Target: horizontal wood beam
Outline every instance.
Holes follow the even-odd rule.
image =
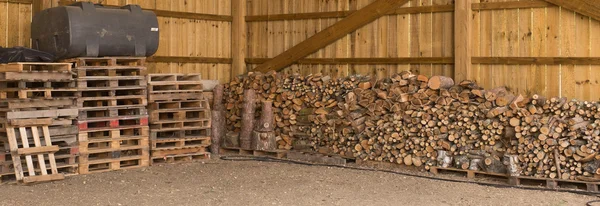
[[[0,3],[8,2],[9,3],[16,3],[31,4],[33,3],[33,0],[0,0]]]
[[[323,64],[327,65],[348,64],[362,65],[379,64],[454,64],[454,57],[402,57],[400,58],[305,58],[294,62],[294,64]],[[510,65],[558,65],[562,64],[579,65],[600,65],[600,57],[472,57],[472,64],[487,64]],[[261,64],[270,60],[272,58],[246,58],[246,64]]]
[[[320,12],[304,13],[284,14],[262,15],[246,16],[246,22],[269,21],[296,20],[313,19],[338,18],[343,18],[353,13],[355,11],[335,11],[333,12]],[[549,7],[554,5],[541,0],[534,1],[523,1],[501,2],[472,3],[472,10],[487,10],[510,9],[539,8]],[[395,10],[385,15],[392,15],[411,14],[423,13],[454,12],[454,5],[437,5],[433,6],[403,7]]]
[[[154,12],[157,16],[164,17],[180,18],[189,19],[199,20],[220,21],[225,21],[232,22],[232,16],[224,15],[205,14],[188,12],[171,11],[165,10],[150,9],[144,8],[146,10]],[[77,2],[72,0],[60,0],[59,5],[62,6],[70,5]],[[103,4],[103,6],[110,8],[118,8],[123,7],[118,5],[107,5]],[[8,0],[11,1],[16,1],[14,0]],[[25,0],[20,0],[23,1]]]
[[[232,16],[223,15],[205,14],[194,13],[188,12],[181,12],[173,11],[161,10],[147,9],[145,10],[153,11],[157,16],[166,17],[181,18],[199,20],[220,21],[224,21],[231,22],[233,18],[232,17]]]
[[[491,64],[514,65],[558,65],[562,64],[573,65],[600,65],[600,57],[472,57],[472,64]]]
[[[229,58],[205,57],[195,57],[173,56],[152,56],[147,59],[147,62],[158,62],[179,63],[205,63],[226,64],[231,64],[233,59]]]
[[[539,0],[535,1],[524,1],[502,2],[497,2],[477,3],[473,3],[472,6],[472,10],[490,10],[511,9],[517,9],[538,8],[550,7],[554,6],[554,5],[545,1]]]
[[[453,57],[407,57],[403,58],[307,58],[298,60],[293,63],[298,64],[328,64],[332,65],[341,64],[356,64],[360,65],[377,64],[453,64],[454,62]],[[272,59],[270,58],[246,58],[246,64],[261,64]]]

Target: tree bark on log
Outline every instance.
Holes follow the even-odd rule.
[[[251,89],[244,91],[243,107],[242,114],[242,124],[239,138],[240,140],[240,148],[250,150],[252,146],[252,132],[254,127],[255,117],[255,91]]]
[[[443,76],[434,76],[430,78],[428,82],[428,87],[434,90],[443,89],[447,89],[453,86],[454,86],[454,81],[452,78]]]
[[[225,118],[225,114],[226,116],[225,109],[223,103],[223,85],[216,85],[213,90],[213,109],[211,112],[212,119],[211,136],[211,144],[210,149],[213,154],[219,154],[221,144],[221,140],[225,132],[225,125],[226,127]]]

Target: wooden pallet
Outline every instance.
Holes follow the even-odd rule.
[[[196,137],[194,138],[184,138],[162,139],[155,139],[150,141],[150,148],[153,150],[176,149],[180,149],[200,147],[206,147],[210,146],[211,142],[211,141],[210,137]]]
[[[287,150],[264,151],[254,150],[250,150],[239,148],[227,148],[221,147],[219,153],[220,154],[224,155],[229,154],[243,155],[264,156],[278,158],[285,158],[287,155]]]
[[[203,91],[203,87],[200,74],[148,74],[148,90],[152,93],[165,93],[183,91],[196,91],[201,92]]]
[[[155,122],[151,124],[150,125],[151,130],[156,131],[163,131],[182,130],[203,129],[210,129],[211,125],[211,120],[206,119],[202,120],[198,119],[195,120],[193,119],[189,120],[171,121],[165,121]]]
[[[288,159],[302,161],[322,164],[345,165],[350,162],[354,162],[354,159],[350,159],[344,158],[338,155],[326,155],[319,153],[315,152],[295,151],[288,151],[286,156]]]
[[[40,99],[28,99],[0,100],[0,106],[1,110],[12,111],[18,111],[22,109],[25,110],[40,110],[38,109],[44,110],[48,108],[68,108],[76,105],[75,99],[70,97],[64,98]]]
[[[142,106],[107,106],[105,107],[88,107],[80,108],[78,118],[80,120],[89,120],[107,118],[117,118],[121,116],[133,116],[148,115],[146,107]]]
[[[101,107],[124,106],[146,106],[147,104],[146,97],[139,95],[135,95],[130,97],[127,96],[115,98],[92,98],[94,97],[88,98],[77,98],[75,101],[76,106],[80,108],[97,107]]]
[[[515,177],[508,177],[508,183],[511,185],[520,186],[524,186],[545,187],[551,189],[570,189],[585,190],[591,192],[598,192],[600,187],[600,182],[590,182],[570,180],[554,179],[544,178],[540,178],[524,176],[519,176]]]
[[[52,119],[37,119],[35,120],[23,120],[11,122],[7,127],[8,140],[15,170],[15,174],[17,182],[30,183],[48,181],[59,180],[64,179],[64,175],[58,173],[54,153],[59,150],[58,146],[52,146],[51,139],[48,128],[51,123]],[[31,130],[33,137],[35,147],[29,147],[29,140],[25,135],[27,130]],[[14,130],[17,126],[21,134],[20,139],[22,143],[22,148],[20,148]],[[25,156],[26,161],[27,170],[28,172],[26,177],[21,163],[21,156]],[[40,171],[39,176],[35,171],[35,166],[33,163],[33,157],[37,157],[39,164]],[[48,161],[50,165],[51,174],[48,173],[45,161],[46,154],[48,157]],[[42,127],[42,136],[39,136],[38,127]],[[45,146],[42,146],[41,139],[45,141]]]
[[[57,88],[48,88],[44,89],[0,89],[0,99],[43,99],[64,98],[72,98],[76,97],[77,93],[77,89]]]
[[[148,100],[149,102],[168,101],[174,101],[195,100],[200,100],[204,99],[203,93],[202,92],[192,91],[176,91],[178,92],[162,93],[154,93],[148,96]]]
[[[54,125],[49,127],[50,136],[60,138],[59,141],[63,138],[68,137],[75,137],[78,133],[79,131],[76,125]],[[1,129],[0,127],[0,142],[3,141],[7,141],[7,130],[3,125]],[[26,131],[27,132],[26,134],[29,139],[33,138],[31,131]],[[16,130],[15,133],[16,135],[20,136],[20,131]],[[52,139],[54,145],[55,140],[56,139]],[[56,120],[52,121],[56,123]]]
[[[119,170],[140,168],[149,166],[149,156],[146,152],[146,154],[117,158],[109,159],[105,159],[91,160],[84,163],[79,163],[79,174],[86,174],[106,172]]]
[[[211,116],[209,109],[197,108],[187,108],[185,109],[169,109],[155,110],[151,110],[149,114],[149,118],[152,123],[162,121],[176,121],[181,120],[179,121],[188,120],[210,120]]]
[[[93,78],[95,77],[81,78],[77,79],[77,88],[83,89],[94,88],[110,88],[123,87],[138,86],[142,87],[146,85],[146,80],[144,76],[128,76],[120,77],[105,77]]]
[[[66,81],[73,81],[73,76],[71,72],[61,71],[28,71],[26,72],[0,72],[0,81],[5,81],[3,82],[9,81],[32,82],[38,82],[51,81],[55,82]]]
[[[527,187],[545,187],[551,189],[570,189],[585,190],[591,192],[598,192],[600,188],[600,182],[590,182],[570,180],[555,179],[545,178],[541,178],[526,176],[521,176],[511,177],[506,174],[485,172],[481,171],[465,170],[453,168],[443,168],[433,166],[435,167],[430,167],[430,172],[434,174],[447,173],[460,174],[470,179],[478,177],[497,179],[504,181],[511,185]]]
[[[0,72],[13,72],[34,71],[71,71],[71,64],[67,63],[54,63],[34,62],[14,62],[16,63],[0,64]]]
[[[77,149],[69,148],[60,148],[58,152],[55,153],[55,160],[59,173],[66,175],[73,175],[78,173],[77,169],[78,165],[77,161],[79,154]],[[14,168],[10,153],[5,154],[0,156],[0,174],[14,174]],[[49,159],[45,156],[46,166],[47,170],[51,170],[51,167],[49,163]],[[32,164],[36,165],[39,164],[38,159],[34,159]],[[26,160],[22,160],[21,165],[26,165]],[[34,168],[37,173],[42,171],[38,168]],[[63,168],[70,168],[68,169],[61,169]],[[26,170],[23,171],[26,172]]]
[[[79,165],[78,164],[70,165],[64,165],[57,163],[57,169],[58,173],[63,175],[65,177],[77,175],[79,174],[78,169]],[[10,184],[17,183],[16,176],[17,175],[13,172],[9,173],[4,173],[0,174],[0,184]],[[36,174],[41,172],[40,168],[35,170]],[[51,169],[48,169],[47,173],[51,173]],[[28,171],[24,171],[25,174],[28,174]]]
[[[176,74],[173,73],[169,74],[148,74],[148,83],[152,85],[156,85],[154,84],[160,85],[165,83],[166,82],[173,82],[186,83],[184,82],[192,83],[196,83],[202,80],[201,76],[202,75],[197,73],[193,74]]]
[[[75,69],[76,75],[78,80],[92,79],[105,78],[113,78],[117,77],[121,78],[128,77],[145,77],[147,71],[146,67],[136,66],[85,66],[83,67],[78,67]]]
[[[62,81],[42,81],[38,82],[24,81],[6,81],[0,82],[0,90],[5,91],[15,91],[31,89],[72,89],[76,88],[76,82],[73,80],[66,80]]]
[[[77,90],[77,97],[88,98],[111,97],[126,97],[137,96],[146,97],[146,88],[138,86],[128,86],[126,87],[113,87],[95,88],[91,88],[81,89]]]
[[[184,154],[176,155],[172,155],[161,157],[151,157],[151,165],[169,163],[175,163],[190,162],[198,160],[203,160],[210,159],[210,153],[206,152],[202,152],[204,153]]]
[[[78,57],[80,58],[75,58],[62,60],[62,62],[73,63],[75,67],[92,66],[119,66],[117,65],[124,66],[144,66],[146,58],[144,57]]]
[[[20,111],[0,111],[0,118],[9,119],[7,120],[18,119],[23,119],[46,118],[51,118],[55,119],[62,118],[73,118],[77,117],[78,113],[77,109],[54,109],[42,110]]]
[[[149,129],[147,126],[133,126],[131,127],[109,128],[101,130],[96,130],[80,131],[78,137],[78,142],[99,141],[109,141],[113,140],[117,141],[119,140],[134,139],[146,138],[148,137]]]
[[[95,119],[91,120],[78,121],[77,123],[80,131],[92,131],[105,130],[113,128],[115,129],[120,128],[125,128],[141,126],[148,126],[148,115],[139,115],[137,116],[121,116],[114,118]]]
[[[160,158],[168,156],[178,155],[189,154],[196,154],[205,153],[209,152],[207,150],[208,146],[203,146],[205,147],[195,147],[176,149],[157,149],[151,150],[151,158],[155,158],[156,157]]]
[[[152,140],[163,139],[184,138],[193,138],[206,137],[211,135],[211,128],[203,128],[185,129],[181,129],[176,128],[172,129],[168,129],[156,130],[154,129],[150,131],[150,139]]]
[[[210,108],[208,100],[204,99],[200,99],[202,100],[187,100],[171,101],[155,102],[148,104],[148,109],[151,111],[160,110],[164,110],[168,111],[170,110],[174,110],[199,109],[208,109]]]
[[[433,166],[431,167],[430,168],[430,172],[437,175],[437,174],[444,173],[449,173],[460,174],[468,178],[482,177],[491,178],[496,178],[507,179],[508,175],[507,174],[479,171],[469,170],[465,170],[454,168],[445,168]]]

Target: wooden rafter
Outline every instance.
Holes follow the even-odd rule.
[[[318,12],[304,13],[280,14],[256,15],[248,16],[244,17],[247,22],[270,21],[295,20],[312,19],[337,18],[343,18],[353,13],[355,10],[346,10],[344,11]],[[509,9],[543,8],[555,5],[542,0],[534,0],[530,1],[519,1],[472,3],[472,10],[486,10]],[[448,12],[454,12],[454,5],[432,5],[430,6],[424,6],[406,7],[398,8],[386,14],[387,15],[412,14],[425,13]]]
[[[271,60],[255,68],[256,71],[266,72],[272,70],[279,70],[290,65],[294,62],[315,52],[363,26],[368,24],[394,10],[398,7],[405,4],[409,0],[377,0],[372,3],[357,11],[327,28],[317,33],[311,37],[278,55]]]
[[[600,20],[600,5],[598,1],[599,0],[544,0],[548,2],[567,9],[572,10],[583,15],[588,16],[596,20]]]

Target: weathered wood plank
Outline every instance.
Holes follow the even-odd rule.
[[[321,31],[304,41],[277,56],[271,60],[260,65],[253,70],[264,72],[272,70],[276,70],[277,71],[310,54],[320,49],[345,36],[349,33],[375,20],[384,15],[388,12],[408,2],[408,0],[399,0],[395,1],[389,0],[377,0],[345,18],[333,25]]]
[[[455,4],[454,22],[455,28],[454,37],[455,35],[455,42],[454,46],[455,54],[455,81],[459,82],[468,79],[471,75],[472,70],[471,53],[471,45],[472,37],[471,39],[472,31],[472,11],[470,1],[457,1]]]

